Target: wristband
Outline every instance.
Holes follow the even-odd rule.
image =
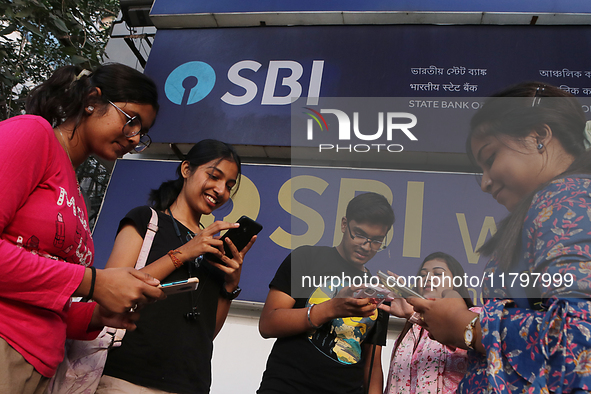
[[[91,300],[93,296],[96,278],[96,268],[93,266],[89,267],[91,270],[91,275],[92,273],[91,280],[90,289],[87,298],[89,300]]]
[[[422,321],[424,322],[423,315],[417,312],[414,312],[409,319],[407,320],[413,324],[417,324]]]
[[[180,253],[178,250],[171,250],[167,253],[169,257],[170,257],[175,268],[176,269],[180,268],[183,264],[183,262],[174,255]]]
[[[225,287],[225,282],[224,285],[221,287],[220,294],[223,298],[229,300],[233,300],[239,296],[242,290],[238,285],[232,292],[228,292]]]
[[[311,316],[310,318],[312,308],[317,304],[313,304],[309,306],[307,310],[307,319],[310,326],[315,329],[319,329],[321,326],[314,325],[311,320]]]

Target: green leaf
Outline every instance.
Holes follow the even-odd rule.
[[[18,19],[18,20],[26,29],[40,37],[44,37],[43,36],[39,29],[35,26],[29,22],[23,19]]]
[[[48,9],[46,5],[36,0],[27,0],[31,3],[35,5],[40,8]]]
[[[77,54],[77,48],[71,46],[69,47],[65,47],[61,48],[61,52],[66,55],[68,56],[72,56]]]
[[[9,80],[14,81],[17,79],[10,73],[8,72],[4,72],[3,71],[2,76]]]
[[[48,78],[58,66],[73,63],[88,63],[97,64],[99,59],[103,59],[105,46],[109,36],[108,32],[99,31],[101,18],[106,15],[117,15],[120,9],[119,0],[0,0],[0,39],[15,31],[21,31],[25,40],[3,40],[0,44],[0,97],[8,97],[10,101],[0,102],[0,120],[21,113],[27,89],[19,90],[21,94],[14,94],[13,89],[16,85],[33,86]]]
[[[55,26],[61,31],[65,33],[68,33],[69,31],[68,27],[66,25],[63,20],[60,19],[56,17],[54,19]]]
[[[35,10],[31,8],[27,8],[20,11],[15,14],[15,17],[20,18],[26,18],[32,15],[34,11]]]
[[[7,27],[0,31],[0,36],[8,35],[9,34],[16,30],[16,25],[11,23],[11,24],[7,26]]]
[[[79,64],[83,63],[88,62],[88,59],[84,57],[77,55],[71,55],[70,58],[74,64]]]

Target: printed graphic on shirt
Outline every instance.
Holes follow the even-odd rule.
[[[25,248],[29,250],[34,250],[34,251],[38,250],[39,246],[39,240],[36,236],[32,235],[27,241],[25,244]]]
[[[41,234],[42,239],[47,239],[47,243],[43,243],[37,235],[33,234],[24,234],[17,236],[15,244],[19,247],[25,249],[33,254],[52,259],[65,261],[76,264],[88,266],[92,263],[93,257],[93,251],[89,244],[92,244],[91,235],[86,216],[85,211],[77,205],[74,197],[68,198],[68,193],[64,188],[60,187],[59,195],[56,202],[59,210],[54,218],[55,227],[54,238],[51,240]],[[71,218],[74,218],[76,224],[75,232],[72,231],[74,227]],[[41,228],[39,231],[44,234],[45,229]],[[37,227],[31,230],[37,231]],[[49,219],[47,224],[51,223]]]
[[[65,236],[65,224],[63,218],[63,216],[61,212],[57,212],[56,225],[56,233],[53,244],[56,248],[60,248],[60,249],[64,246]]]
[[[308,338],[313,345],[320,351],[335,361],[344,364],[357,364],[361,359],[361,345],[377,320],[378,314],[377,309],[371,317],[338,318],[326,323],[309,335]],[[341,288],[319,287],[313,293],[307,302],[307,306],[320,303],[325,302],[333,298]]]
[[[67,192],[64,188],[60,187],[60,193],[57,202],[57,206],[72,208],[72,215],[77,218],[76,234],[74,244],[70,244],[66,248],[62,250],[65,260],[72,263],[88,266],[92,261],[93,253],[87,246],[89,241],[90,231],[85,213],[81,208],[77,206],[74,197],[69,197]],[[58,213],[56,220],[56,232],[53,244],[58,248],[63,248],[65,245],[65,236],[66,230],[64,220],[62,213]],[[78,192],[80,193],[79,187]]]

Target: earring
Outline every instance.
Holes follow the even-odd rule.
[[[88,106],[87,109],[89,112],[93,112],[94,108],[93,106]]]
[[[537,145],[537,149],[539,150],[542,150],[544,146],[542,143],[540,143]]]

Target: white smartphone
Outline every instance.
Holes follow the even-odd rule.
[[[175,294],[183,292],[196,290],[198,286],[199,282],[198,278],[192,276],[190,279],[166,283],[161,284],[157,287],[161,288],[164,293],[168,295]]]
[[[378,270],[377,275],[380,280],[381,284],[389,290],[397,294],[402,298],[416,297],[424,299],[424,297],[415,291],[405,286],[399,285],[396,280],[387,281],[390,276]]]

